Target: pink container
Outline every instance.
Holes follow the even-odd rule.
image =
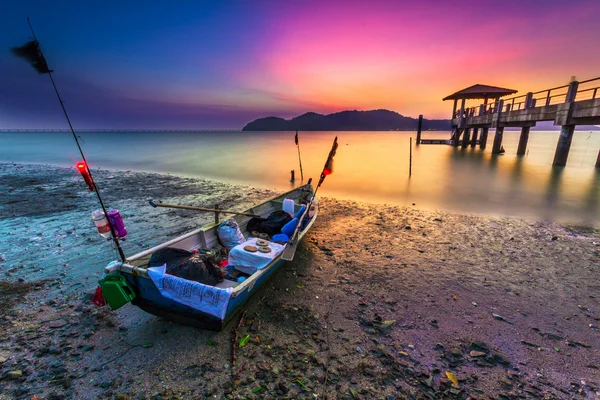
[[[107,214],[108,219],[114,231],[117,238],[123,238],[127,235],[127,231],[125,227],[121,216],[118,210],[110,210]]]

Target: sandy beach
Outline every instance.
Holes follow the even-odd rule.
[[[104,265],[113,258],[112,249],[97,235],[89,217],[97,202],[74,171],[60,167],[0,164],[0,226],[5,239],[0,246],[0,399],[328,399],[594,399],[600,397],[600,282],[600,233],[595,229],[510,218],[474,216],[390,205],[362,203],[321,198],[319,219],[300,245],[293,261],[285,266],[250,299],[239,336],[251,335],[250,343],[237,351],[237,365],[231,366],[231,338],[237,319],[219,332],[205,331],[161,320],[130,305],[116,311],[95,307],[90,300]],[[209,221],[213,217],[179,210],[153,209],[146,204],[149,198],[184,204],[215,205],[242,210],[276,194],[272,191],[188,178],[133,172],[97,171],[109,207],[122,209],[130,235],[124,249],[129,255]]]

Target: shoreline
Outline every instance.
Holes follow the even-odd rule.
[[[51,280],[37,285],[0,320],[0,398],[115,398],[119,399],[222,398],[386,398],[473,398],[594,398],[600,394],[600,336],[600,285],[596,285],[600,258],[599,231],[517,218],[481,216],[326,198],[321,198],[319,218],[299,247],[294,262],[286,264],[247,304],[248,313],[239,335],[251,335],[251,343],[238,351],[238,366],[230,363],[232,321],[222,332],[204,331],[167,322],[128,305],[115,312],[93,306],[89,301],[109,249],[99,240],[88,214],[95,200],[75,171],[53,171],[43,180],[26,167],[2,200],[18,216],[6,218],[3,208],[0,221],[26,221],[30,228],[14,229],[13,248],[27,244],[29,252],[18,260],[12,251],[0,264],[3,279]],[[212,219],[174,210],[146,213],[141,206],[151,197],[172,189],[169,198],[177,202],[219,200],[232,207],[272,196],[273,192],[255,189],[239,194],[235,185],[156,174],[124,173],[119,176],[100,170],[107,201],[125,212],[125,223],[132,236],[128,246],[136,248],[135,240],[149,246],[153,240]],[[71,187],[77,197],[58,210],[41,203],[62,198]],[[143,192],[115,190],[136,182],[146,182]],[[32,214],[29,202],[7,203],[11,200],[32,199],[39,209]],[[48,269],[36,275],[33,266]],[[146,236],[132,237],[143,230]],[[127,192],[127,200],[117,198]]]
[[[373,199],[367,196],[355,196],[340,194],[325,196],[340,200],[351,201],[384,207],[414,207],[434,213],[437,212],[447,212],[467,216],[471,215],[475,216],[495,218],[521,219],[532,223],[539,222],[571,227],[575,229],[588,229],[594,231],[600,230],[600,219],[586,223],[571,221],[561,218],[555,220],[545,219],[531,215],[521,215],[517,213],[486,212],[474,210],[466,211],[456,208],[450,207],[446,209],[440,209],[433,206],[424,205],[421,203],[412,203],[408,199],[404,202],[398,202]],[[146,170],[102,168],[95,168],[96,171],[113,173],[144,174],[162,176],[177,179],[177,178],[196,181],[206,181],[218,184],[269,192],[270,193],[279,193],[297,186],[291,186],[285,189],[274,187],[269,188],[249,185],[235,180],[227,181],[214,178],[204,178],[182,173],[161,172]],[[74,170],[72,166],[65,164],[13,162],[4,161],[0,161],[0,170],[7,165],[38,167],[47,166],[67,171]],[[79,177],[75,172],[73,176]]]

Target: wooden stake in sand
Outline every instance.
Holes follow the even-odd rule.
[[[410,137],[409,146],[409,177],[411,176],[412,172],[412,137]]]
[[[247,310],[244,310],[242,314],[236,327],[233,332],[232,345],[232,358],[231,356],[232,367],[235,366],[236,364],[236,349],[238,346],[238,331],[242,324]],[[234,372],[233,367],[232,369]]]

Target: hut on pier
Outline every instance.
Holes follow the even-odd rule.
[[[443,101],[454,100],[452,115],[452,135],[451,140],[454,145],[458,145],[459,139],[464,130],[465,121],[469,113],[474,111],[465,109],[465,101],[475,99],[484,100],[482,112],[487,112],[488,99],[494,99],[493,104],[496,108],[498,104],[498,100],[502,97],[517,93],[517,90],[493,86],[489,85],[475,84],[452,94],[444,98]],[[458,100],[461,100],[461,104],[460,109],[457,109]],[[475,136],[472,142],[473,147],[477,140]],[[464,144],[470,141],[465,137]],[[487,140],[487,128],[485,134]],[[488,110],[494,112],[497,110]],[[483,139],[483,131],[482,133],[482,141]]]

